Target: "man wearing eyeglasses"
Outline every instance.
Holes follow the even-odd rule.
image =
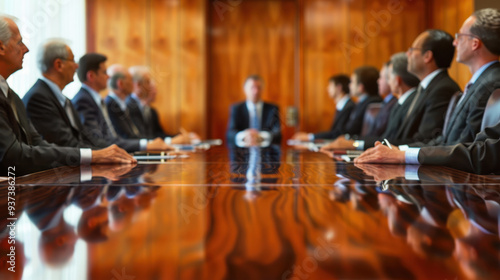
[[[39,51],[38,56],[39,68],[42,73],[42,77],[36,82],[23,98],[26,108],[28,116],[36,129],[44,139],[50,143],[54,143],[62,146],[86,148],[97,147],[107,147],[106,143],[101,141],[97,138],[88,136],[84,130],[77,113],[70,101],[62,92],[66,85],[72,82],[78,65],[74,60],[74,55],[70,47],[65,42],[58,40],[49,40],[42,45]]]
[[[465,92],[454,109],[456,113],[450,119],[449,127],[453,127],[453,121],[461,116],[462,112],[470,112],[470,118],[466,121],[468,125],[484,112],[477,108],[481,102],[477,101],[485,95],[489,96],[494,89],[500,87],[498,81],[500,77],[498,62],[500,54],[500,10],[494,9],[485,9],[474,12],[464,23],[459,33],[456,34],[454,43],[457,47],[457,60],[469,66],[473,76],[468,84],[472,84]],[[492,127],[487,127],[480,133],[475,136],[474,143],[465,143],[449,146],[439,146],[416,148],[409,148],[406,152],[378,145],[374,148],[368,150],[356,159],[356,163],[394,163],[444,165],[470,172],[486,174],[499,171],[500,159],[498,155],[500,151],[500,121]],[[469,128],[464,126],[464,133]]]

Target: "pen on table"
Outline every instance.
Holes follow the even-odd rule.
[[[390,143],[387,139],[384,139],[382,143],[387,145],[390,149],[392,149],[392,145]]]

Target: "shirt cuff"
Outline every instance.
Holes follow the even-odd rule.
[[[315,137],[313,133],[309,133],[308,136],[309,141],[314,141],[315,139]]]
[[[357,150],[364,150],[365,142],[364,140],[355,140],[353,144],[353,145],[356,149]]]
[[[238,143],[243,143],[243,140],[246,135],[246,132],[245,131],[241,131],[237,133],[235,137],[235,142]]]
[[[140,150],[142,151],[147,150],[148,141],[150,140],[147,139],[140,139],[139,146],[140,144]]]
[[[89,148],[83,148],[81,149],[80,150],[80,164],[83,165],[87,165],[91,164],[92,158],[92,150]]]
[[[90,166],[86,165],[82,165],[80,168],[80,182],[92,181],[92,170]]]
[[[420,166],[418,165],[406,165],[405,170],[405,179],[408,180],[420,180],[418,175],[418,171]]]
[[[408,148],[405,152],[405,163],[408,164],[419,164],[418,157],[420,149],[421,148]]]
[[[166,137],[165,136],[164,141],[166,144],[171,144],[172,142],[172,137]]]
[[[409,149],[409,146],[407,145],[399,145],[398,147],[400,151],[405,151]]]
[[[261,131],[260,130],[259,135],[263,140],[260,145],[261,147],[265,147],[269,146],[271,142],[273,137],[272,136],[270,132],[266,131]]]

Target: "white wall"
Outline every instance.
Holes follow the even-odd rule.
[[[86,47],[85,8],[85,0],[2,0],[0,3],[0,12],[17,18],[19,28],[25,44],[27,45],[30,51],[24,57],[23,69],[18,71],[9,77],[8,82],[11,88],[21,97],[25,94],[40,76],[36,61],[39,46],[46,40],[50,38],[59,38],[67,40],[74,53],[76,62],[85,53]],[[75,74],[75,81],[71,83],[64,89],[63,93],[71,99],[81,86]]]

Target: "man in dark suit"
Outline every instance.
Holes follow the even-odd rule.
[[[397,149],[389,149],[378,144],[374,149],[368,150],[359,157],[355,162],[362,163],[369,163],[373,162],[382,163],[394,163],[444,165],[466,171],[485,174],[494,172],[498,173],[500,146],[500,119],[497,124],[491,127],[487,127],[480,133],[476,135],[474,142],[449,146],[432,146],[420,148],[410,148],[404,152]],[[467,42],[472,45],[484,44],[488,51],[494,54],[500,54],[500,11],[495,9],[484,9],[475,12],[472,16],[467,19],[461,29],[461,31],[470,30],[470,36],[481,41],[478,42]],[[472,48],[461,49],[458,59],[464,59],[467,54],[472,56]],[[465,36],[465,34],[457,35],[457,41],[459,36]],[[458,45],[464,42],[455,42]],[[476,66],[480,67],[481,63]]]
[[[261,98],[263,82],[261,77],[257,75],[252,75],[247,78],[244,84],[244,90],[246,97],[246,102],[242,102],[231,106],[229,122],[227,132],[227,139],[229,143],[234,143],[244,145],[268,145],[272,142],[279,143],[281,139],[281,125],[280,121],[279,110],[277,106],[272,104],[263,102]]]
[[[36,82],[23,98],[26,108],[28,116],[38,132],[47,142],[56,144],[62,146],[85,148],[106,147],[106,143],[97,138],[93,138],[86,134],[77,112],[73,107],[70,100],[61,93],[64,87],[73,81],[73,77],[78,65],[74,60],[74,55],[69,47],[64,42],[56,40],[52,40],[45,43],[42,47],[39,56],[39,66],[43,76]]]
[[[311,133],[299,132],[295,133],[292,139],[303,141],[311,141],[317,139],[331,138],[329,135],[335,130],[344,131],[351,113],[356,106],[349,96],[349,88],[350,78],[346,75],[341,74],[333,76],[329,80],[327,90],[329,97],[334,100],[336,107],[336,111],[330,130],[316,133]]]
[[[95,53],[90,53],[83,56],[79,62],[79,67],[77,71],[78,77],[82,83],[82,87],[72,100],[73,105],[80,115],[80,119],[84,127],[92,137],[101,139],[109,144],[116,144],[129,152],[144,150],[166,150],[170,148],[163,140],[158,138],[152,141],[145,139],[124,139],[117,134],[112,125],[108,113],[107,109],[98,91],[105,90],[108,77],[105,64],[107,58],[103,55]]]
[[[0,16],[0,130],[2,137],[0,137],[0,176],[6,176],[8,172],[15,173],[17,176],[65,165],[76,166],[81,164],[98,163],[134,163],[134,159],[124,151],[115,146],[99,150],[82,149],[70,147],[61,147],[44,141],[34,128],[28,117],[22,101],[7,84],[6,79],[13,73],[22,68],[23,56],[29,50],[24,44],[16,23],[11,19],[5,16]]]
[[[391,61],[387,61],[382,67],[380,71],[380,76],[377,82],[379,90],[379,94],[383,100],[382,105],[377,115],[376,115],[373,123],[365,136],[381,136],[384,132],[388,124],[391,113],[393,108],[397,102],[397,98],[393,94],[388,83],[389,78],[389,74],[388,69]]]
[[[497,42],[490,42],[488,38],[490,36],[485,29],[489,19],[488,17],[500,17],[500,14],[496,14],[494,10],[485,9],[476,12],[474,18],[470,18],[466,21],[456,35],[454,43],[457,50],[457,54],[456,61],[468,66],[471,72],[472,76],[466,87],[464,92],[461,96],[457,96],[455,101],[449,106],[443,134],[426,144],[429,145],[453,145],[459,143],[463,143],[472,141],[477,133],[480,132],[482,119],[488,98],[495,89],[500,87],[500,67],[499,58],[500,52],[495,51]],[[424,146],[426,143],[415,143],[408,146]]]
[[[130,115],[130,117],[143,136],[150,138],[160,137],[161,138],[165,138],[165,142],[175,144],[190,144],[192,139],[199,139],[199,136],[195,133],[191,132],[189,133],[185,132],[177,135],[172,135],[165,132],[160,124],[157,111],[149,105],[155,100],[157,91],[155,86],[151,79],[152,78],[149,69],[145,66],[134,66],[129,69],[129,71],[132,76],[134,90],[130,96],[126,100],[127,105]]]
[[[376,140],[387,138],[394,138],[400,129],[401,124],[404,120],[411,104],[415,96],[416,88],[420,82],[416,76],[408,72],[408,61],[406,53],[398,53],[392,56],[388,68],[388,83],[392,92],[397,99],[397,103],[391,111],[387,126],[382,135],[376,136],[368,136],[360,137],[356,140],[347,140],[343,137],[338,137],[335,141],[325,146],[320,150],[329,153],[330,150],[341,149],[354,149],[363,150],[373,146]]]

